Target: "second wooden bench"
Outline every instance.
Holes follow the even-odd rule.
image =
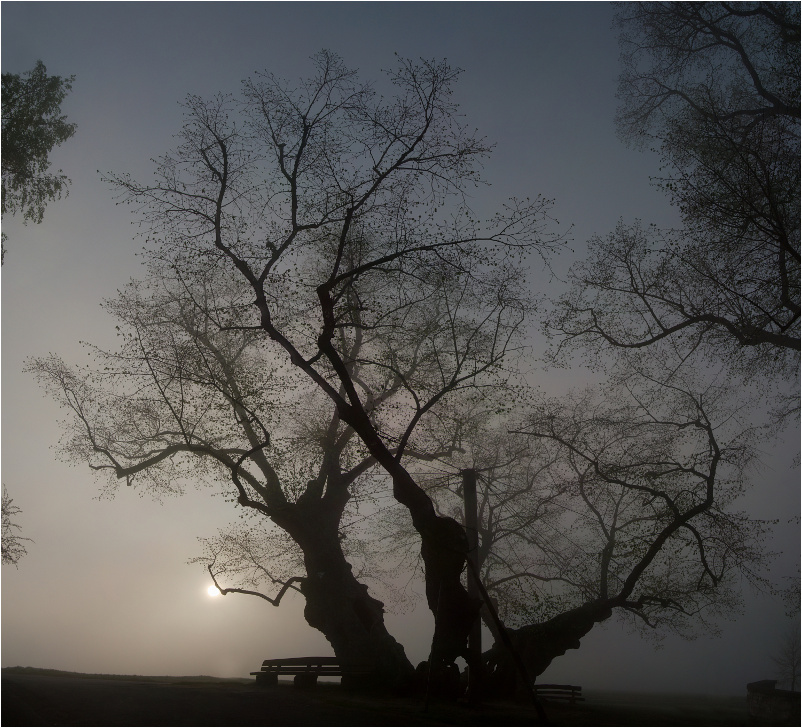
[[[534,686],[537,697],[547,700],[564,700],[569,701],[572,706],[578,701],[583,701],[584,699],[581,695],[581,686],[554,684],[535,684]]]

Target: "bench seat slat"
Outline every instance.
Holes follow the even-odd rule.
[[[339,665],[340,661],[335,657],[288,657],[281,660],[266,660],[262,663],[262,667],[281,665]]]
[[[345,673],[349,675],[360,674],[369,674],[372,672],[367,669],[352,669],[330,668],[309,668],[300,667],[296,668],[284,668],[276,669],[264,668],[258,673],[250,673],[253,674],[270,673],[274,674],[287,675],[310,673],[321,675],[341,675]]]
[[[586,699],[584,697],[568,694],[557,694],[553,695],[543,694],[538,693],[538,697],[542,698],[546,700],[560,700],[579,701],[583,701]]]

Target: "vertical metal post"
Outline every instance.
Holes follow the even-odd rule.
[[[462,473],[462,478],[465,514],[465,525],[468,544],[468,551],[467,558],[472,566],[467,572],[467,590],[470,596],[482,601],[481,590],[476,578],[479,573],[478,554],[477,474],[474,469],[464,469]],[[470,702],[478,702],[481,694],[482,651],[481,642],[481,619],[477,613],[477,617],[470,631],[468,641],[468,667],[469,671],[468,698]]]

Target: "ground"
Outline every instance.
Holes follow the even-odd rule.
[[[431,701],[428,706],[422,697],[404,698],[362,694],[344,690],[338,684],[323,684],[312,690],[300,690],[287,683],[271,688],[256,688],[252,680],[223,680],[215,678],[153,678],[134,676],[94,676],[27,669],[2,669],[2,726],[156,726],[396,726],[535,725],[536,715],[530,704],[488,703],[477,708]],[[550,725],[577,726],[749,726],[745,697],[661,696],[585,692],[586,701],[574,709],[558,703],[545,705]]]

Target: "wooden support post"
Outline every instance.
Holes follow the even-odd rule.
[[[482,601],[481,587],[477,582],[477,577],[479,573],[478,556],[477,472],[472,469],[464,469],[462,473],[462,479],[465,514],[465,525],[468,544],[468,553],[467,558],[473,567],[468,569],[467,580],[467,590],[470,596]],[[468,697],[469,702],[475,703],[480,701],[482,689],[482,657],[481,634],[481,618],[478,614],[468,637],[468,668],[469,672]]]

